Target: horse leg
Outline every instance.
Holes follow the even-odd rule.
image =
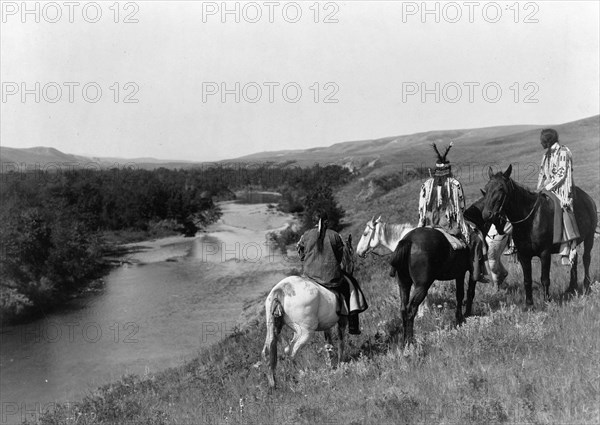
[[[330,361],[332,360],[332,352],[333,348],[332,341],[331,329],[326,329],[328,330],[323,331],[326,343],[325,348],[325,350]]]
[[[584,269],[584,290],[587,295],[590,291],[591,279],[589,269],[591,261],[591,252],[593,247],[594,241],[593,233],[591,237],[587,237],[584,241],[584,251],[582,256]]]
[[[337,344],[338,352],[338,360],[337,365],[341,364],[343,358],[344,350],[344,343],[345,331],[347,323],[347,319],[345,316],[341,316],[339,322],[338,320],[338,325],[337,329],[338,333],[338,346]]]
[[[457,302],[455,314],[457,325],[463,324],[464,320],[462,309],[462,305],[464,297],[464,281],[465,273],[463,272],[455,279],[456,285],[456,300]]]
[[[309,341],[314,332],[315,331],[304,327],[294,323],[294,336],[288,347],[289,357],[293,360],[300,349]]]
[[[569,291],[575,294],[578,290],[578,274],[577,270],[578,264],[578,254],[576,251],[573,260],[573,262],[570,269],[570,278]]]
[[[550,278],[551,258],[551,254],[549,250],[547,251],[543,251],[540,256],[541,264],[541,278],[540,280],[543,288],[544,294],[544,299],[545,301],[549,300],[550,296],[549,288],[550,286]]]
[[[469,275],[468,289],[467,293],[467,297],[465,313],[465,317],[468,317],[472,315],[472,307],[475,294],[476,284],[477,282]]]
[[[407,308],[410,296],[410,292],[412,284],[412,279],[408,276],[400,276],[400,273],[397,273],[398,282],[399,286],[400,302],[400,310],[402,322],[402,333],[400,336],[403,347],[407,341],[408,317],[408,313]]]
[[[410,300],[407,315],[407,320],[408,324],[404,331],[404,339],[405,343],[409,342],[413,342],[414,338],[414,320],[418,310],[418,308],[421,303],[425,298],[427,294],[427,291],[432,282],[428,284],[429,285],[416,283],[415,288]]]
[[[532,283],[532,276],[531,257],[524,255],[517,251],[518,258],[522,268],[524,281],[524,285],[526,298],[526,306],[533,306]]]

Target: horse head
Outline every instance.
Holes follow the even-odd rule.
[[[511,184],[510,175],[512,171],[512,165],[509,165],[506,171],[494,174],[490,166],[488,170],[489,180],[482,192],[484,196],[482,216],[485,221],[491,222],[495,225],[497,229],[503,229],[505,223],[504,212],[505,203],[511,192]]]
[[[373,249],[379,245],[379,233],[378,228],[381,224],[381,216],[376,219],[374,215],[371,220],[368,221],[364,231],[357,245],[356,253],[359,257],[364,258],[369,250]]]

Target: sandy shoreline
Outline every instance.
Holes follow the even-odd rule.
[[[293,215],[283,213],[272,208],[268,208],[268,204],[239,204],[234,201],[224,201],[219,203],[223,213],[222,217],[215,223],[209,226],[203,231],[198,233],[193,237],[187,237],[180,235],[126,244],[121,246],[129,252],[122,257],[123,263],[150,263],[166,261],[176,261],[191,254],[198,241],[206,241],[216,237],[221,244],[224,252],[231,252],[231,256],[235,256],[235,249],[239,250],[252,244],[264,246],[266,239],[266,235],[270,232],[283,230],[294,222]]]

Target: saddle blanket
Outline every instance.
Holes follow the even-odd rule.
[[[349,306],[341,292],[340,291],[327,287],[314,279],[303,274],[302,277],[307,279],[324,288],[327,289],[335,294],[338,301],[338,314],[341,315],[346,316],[350,314],[364,312],[368,307],[368,305],[360,287],[353,277],[343,274],[343,277],[349,285],[349,295],[350,293]]]
[[[553,229],[553,243],[557,244],[562,242],[563,230],[563,211],[561,206],[560,199],[552,192],[544,189],[540,192],[553,202],[554,206]]]
[[[464,241],[449,233],[443,228],[439,227],[435,227],[433,228],[441,232],[446,238],[451,245],[454,250],[464,249],[467,248],[467,244]]]

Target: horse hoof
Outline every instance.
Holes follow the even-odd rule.
[[[533,311],[535,308],[533,303],[528,303],[524,306],[523,311],[527,312],[529,311]]]

